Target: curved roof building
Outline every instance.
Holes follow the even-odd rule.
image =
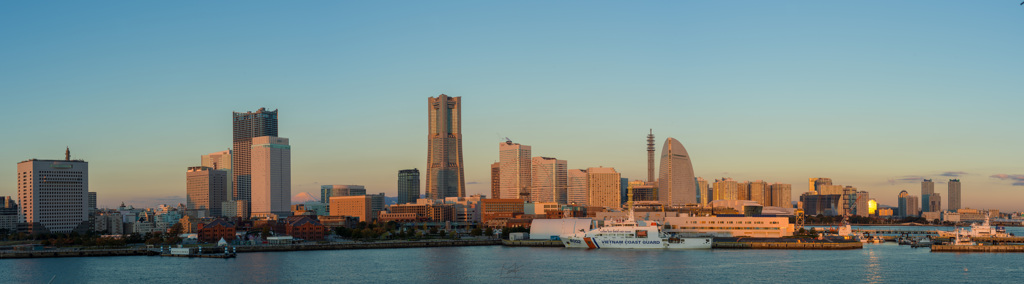
[[[693,168],[689,155],[681,143],[677,140],[671,137],[666,139],[662,151],[659,173],[658,189],[659,201],[665,205],[680,205],[696,203],[696,184]]]

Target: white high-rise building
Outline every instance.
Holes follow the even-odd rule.
[[[532,157],[532,178],[531,198],[533,202],[545,202],[562,204],[566,204],[567,198],[567,161],[546,157]]]
[[[679,141],[673,138],[667,138],[663,147],[660,163],[658,187],[659,199],[660,203],[667,206],[678,205],[692,204],[697,202],[696,185],[694,173],[690,158],[686,150]]]
[[[269,136],[253,137],[250,155],[251,159],[251,211],[253,218],[270,219],[284,218],[291,215],[291,181],[290,148],[288,138]]]
[[[621,207],[621,181],[620,174],[616,172],[614,168],[592,167],[587,169],[588,196],[587,205],[592,206],[619,208]]]
[[[575,204],[581,206],[587,206],[588,190],[587,171],[582,169],[569,169],[567,172],[567,204]]]
[[[500,157],[500,174],[499,172],[501,194],[500,198],[505,199],[523,199],[526,201],[533,201],[530,196],[532,183],[531,181],[532,175],[531,147],[508,141],[499,144]]]
[[[65,160],[47,160],[33,159],[21,162],[17,165],[19,216],[19,220],[32,224],[32,233],[69,233],[75,231],[84,233],[90,229],[89,220],[89,178],[88,163],[81,160],[70,160],[70,150],[67,150]]]

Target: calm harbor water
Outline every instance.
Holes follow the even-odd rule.
[[[201,283],[304,282],[381,283],[388,282],[479,283],[483,282],[516,283],[594,283],[627,282],[681,283],[794,282],[904,282],[962,282],[1017,283],[1024,274],[1024,253],[932,253],[927,249],[917,249],[889,243],[867,245],[861,250],[831,251],[796,250],[703,250],[681,251],[647,250],[590,250],[578,249],[505,247],[501,246],[246,253],[234,259],[195,259],[147,256],[27,259],[0,259],[0,283],[45,283],[54,278],[54,283]]]

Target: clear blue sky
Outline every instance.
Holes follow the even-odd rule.
[[[363,184],[372,192],[396,193],[396,171],[426,164],[426,98],[443,93],[463,97],[464,143],[468,193],[489,193],[489,164],[497,159],[497,144],[503,136],[533,147],[534,155],[567,159],[571,168],[614,167],[631,179],[646,178],[645,134],[653,127],[660,149],[665,137],[679,138],[691,154],[698,177],[793,183],[794,200],[805,190],[808,177],[831,177],[835,182],[868,191],[882,204],[894,205],[899,189],[920,195],[919,178],[945,178],[941,173],[957,172],[963,183],[963,203],[966,207],[1024,211],[1024,186],[1013,186],[1014,180],[989,177],[998,174],[1024,174],[1020,107],[1024,101],[1024,8],[1016,1],[670,1],[408,1],[364,2],[199,1],[47,2],[7,1],[0,3],[0,83],[4,140],[0,155],[0,195],[16,195],[16,162],[32,158],[62,158],[64,147],[70,145],[74,157],[90,161],[91,189],[99,193],[100,206],[114,206],[123,201],[139,206],[183,202],[185,167],[198,165],[200,155],[230,148],[230,112],[280,108],[280,134],[293,144],[293,193],[317,192],[320,184]],[[946,199],[944,179],[935,188]]]

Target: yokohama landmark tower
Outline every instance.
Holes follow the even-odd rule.
[[[426,190],[427,198],[440,199],[447,197],[465,197],[464,167],[463,162],[461,126],[461,97],[449,97],[442,94],[437,97],[428,98],[428,164],[426,170]]]

